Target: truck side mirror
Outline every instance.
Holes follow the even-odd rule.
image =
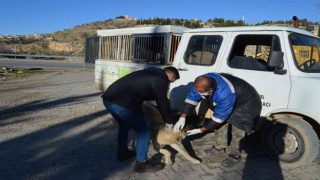
[[[271,51],[270,54],[269,58],[268,63],[267,62],[268,67],[273,68],[275,68],[275,72],[273,73],[278,74],[286,74],[287,71],[284,69],[283,68],[284,63],[283,59],[284,53],[280,51]]]

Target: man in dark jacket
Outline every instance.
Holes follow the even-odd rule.
[[[121,78],[109,86],[109,87],[102,96],[104,105],[111,114],[119,123],[118,138],[118,160],[121,161],[136,156],[136,162],[134,170],[137,172],[154,172],[162,169],[162,167],[149,161],[147,155],[149,144],[150,135],[151,131],[145,118],[142,107],[144,101],[155,100],[157,104],[158,109],[161,114],[163,119],[166,123],[166,129],[170,131],[173,126],[173,121],[171,115],[170,103],[167,97],[167,94],[169,83],[179,79],[179,73],[177,69],[173,67],[167,67],[163,69],[150,68],[133,72]],[[130,151],[127,146],[128,134],[129,129],[133,129],[137,135],[136,152]]]
[[[242,79],[230,75],[224,74],[208,73],[196,78],[194,85],[187,97],[185,101],[185,106],[184,111],[179,120],[174,127],[174,131],[181,129],[185,124],[185,119],[187,115],[191,114],[197,104],[202,100],[206,106],[214,112],[201,128],[195,129],[188,131],[188,135],[193,135],[202,133],[208,130],[216,130],[215,138],[216,150],[223,150],[227,146],[228,138],[228,134],[232,135],[230,155],[221,163],[224,167],[230,167],[240,162],[240,140],[244,137],[246,133],[250,134],[254,131],[261,112],[261,102],[260,97],[255,88]]]

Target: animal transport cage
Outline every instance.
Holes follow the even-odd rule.
[[[131,72],[148,67],[154,66],[159,67],[170,65],[172,63],[183,32],[189,28],[169,25],[164,26],[156,26],[146,27],[130,28],[106,30],[98,30],[97,33],[99,38],[98,55],[98,59],[95,60],[95,83],[97,89],[104,90],[113,82],[123,76]]]

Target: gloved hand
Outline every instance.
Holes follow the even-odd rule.
[[[202,133],[200,129],[199,127],[199,129],[195,129],[187,131],[187,136],[189,136],[197,134]]]
[[[180,117],[178,121],[174,126],[173,131],[176,132],[177,132],[184,128],[186,119],[181,117]]]
[[[170,124],[166,123],[164,130],[170,132],[168,131],[172,131],[173,127],[173,124]]]

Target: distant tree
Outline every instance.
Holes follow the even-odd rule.
[[[192,24],[192,28],[200,28],[201,27],[200,22],[201,21],[194,21],[190,24]]]
[[[304,18],[305,19],[300,19],[300,24],[303,26],[307,26],[308,24],[308,20]]]
[[[181,26],[183,21],[184,20],[176,19],[176,20],[176,25]]]
[[[193,28],[193,26],[191,22],[189,21],[185,21],[184,24],[184,26],[189,28]]]
[[[242,20],[238,20],[236,23],[237,26],[245,26],[246,25],[244,21]]]
[[[114,19],[125,19],[125,16],[118,16]]]
[[[215,23],[220,24],[224,24],[225,22],[226,21],[222,18],[216,18],[212,21]]]

